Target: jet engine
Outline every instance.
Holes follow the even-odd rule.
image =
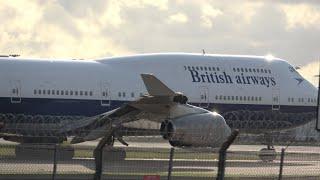
[[[214,112],[206,112],[208,113],[197,114],[193,114],[184,116],[166,121],[162,123],[160,128],[160,132],[164,139],[167,139],[172,146],[177,147],[185,147],[189,146],[196,147],[220,147],[221,145],[227,138],[231,133],[231,131],[229,127],[226,123],[224,118],[220,115]]]

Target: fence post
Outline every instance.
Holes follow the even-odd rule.
[[[279,171],[279,175],[278,180],[282,180],[283,168],[284,158],[285,152],[285,148],[282,148],[281,151],[280,168]]]
[[[168,170],[168,175],[167,180],[171,180],[171,177],[173,165],[173,160],[174,152],[174,148],[172,147],[170,151],[170,156]]]
[[[94,178],[95,180],[99,180],[101,179],[102,169],[102,149],[95,149],[94,151],[95,165],[95,169],[96,167]]]
[[[113,140],[112,134],[113,136],[113,131],[111,128],[106,135],[100,140],[97,146],[94,151],[95,164],[95,168],[96,168],[94,176],[94,180],[99,180],[101,179],[102,171],[102,164],[103,148],[104,148],[106,144],[111,145]]]
[[[53,167],[52,180],[55,180],[55,177],[57,169],[57,146],[58,145],[54,144],[54,148],[53,161]]]
[[[237,129],[235,130],[234,130],[228,138],[222,145],[219,151],[218,171],[216,180],[222,180],[224,179],[225,169],[226,152],[229,147],[233,142],[239,133],[239,130]]]

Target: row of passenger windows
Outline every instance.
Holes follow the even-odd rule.
[[[184,66],[185,69],[189,68],[187,69],[190,70],[200,70],[203,71],[201,70],[210,71],[220,71],[220,68],[218,67],[214,67],[200,66]]]
[[[34,95],[62,95],[69,96],[67,95],[74,96],[93,96],[93,91],[85,91],[79,90],[81,91],[73,90],[46,90],[34,89]],[[126,97],[126,92],[118,92],[118,96],[121,97]],[[101,96],[108,97],[109,95],[107,91],[103,91]],[[135,97],[135,93],[133,92],[131,92],[130,95],[131,97]],[[143,96],[143,93],[140,93],[140,96]]]
[[[262,101],[262,97],[252,96],[227,96],[219,95],[221,96],[216,95],[215,98],[217,100],[234,101],[234,100],[237,101]]]
[[[74,90],[46,90],[34,89],[34,95],[62,95],[69,96],[67,95],[74,96],[72,95],[77,96],[93,96],[93,92],[92,91]],[[102,92],[105,94],[106,94],[106,92]]]
[[[244,68],[240,67],[242,68],[233,68],[233,71],[236,72],[246,72],[261,73],[267,73],[271,74],[271,70],[269,69],[265,69],[251,68]]]
[[[271,74],[271,70],[269,69],[250,68],[244,68],[240,67],[242,68],[233,68],[233,71],[236,72],[245,72],[262,73],[267,73]],[[219,67],[215,67],[199,66],[184,66],[185,69],[192,70],[199,70],[203,71],[201,70],[210,71],[220,71],[220,68]]]
[[[34,95],[64,95],[69,96],[67,95],[74,96],[93,96],[93,91],[85,91],[79,90],[81,91],[75,90],[46,90],[34,89]],[[221,96],[216,95],[215,98],[217,100],[228,100],[235,101],[233,100],[240,101],[262,101],[262,97],[250,96],[225,96],[219,95]],[[297,98],[297,102],[301,102],[316,103],[318,99],[314,98],[305,98],[307,99],[301,98]],[[118,92],[118,97],[126,97],[126,92]],[[295,98],[291,97],[288,97],[288,102],[295,102]],[[101,93],[103,94],[101,95],[107,97],[109,92],[105,91]],[[135,93],[131,91],[130,95],[132,98],[135,97]],[[273,97],[273,101],[277,102],[279,98]],[[12,91],[13,93],[17,93],[16,91],[18,90],[14,89]],[[140,96],[143,96],[143,93],[140,93]]]
[[[118,92],[118,97],[126,97],[126,92]],[[133,92],[131,92],[130,95],[132,98],[135,97],[135,93]],[[143,93],[140,93],[140,97],[144,96],[143,95]]]
[[[317,99],[315,98],[297,98],[297,102],[301,102],[316,103],[317,101]],[[288,100],[288,102],[295,102],[295,98],[291,97],[289,97]]]

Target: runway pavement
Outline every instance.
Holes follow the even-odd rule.
[[[160,148],[167,149],[171,148],[171,145],[165,140],[157,140],[156,142],[152,142],[152,137],[148,138],[147,138],[145,142],[130,142],[129,140],[129,147],[140,148]],[[273,147],[279,152],[280,152],[282,148],[286,148],[286,152],[297,153],[320,153],[320,146],[293,146],[281,145],[277,145]],[[245,151],[243,152],[250,151],[255,152],[260,150],[261,149],[267,147],[264,145],[233,145],[228,149],[231,151]],[[89,141],[77,144],[74,146],[86,146],[92,148],[96,147],[99,141],[100,140],[96,140],[94,141]],[[14,145],[18,143],[2,140],[4,139],[0,139],[0,146],[3,145]],[[118,147],[122,147],[124,146],[120,143],[116,141],[114,145]],[[142,140],[140,141],[143,141],[143,137]]]

